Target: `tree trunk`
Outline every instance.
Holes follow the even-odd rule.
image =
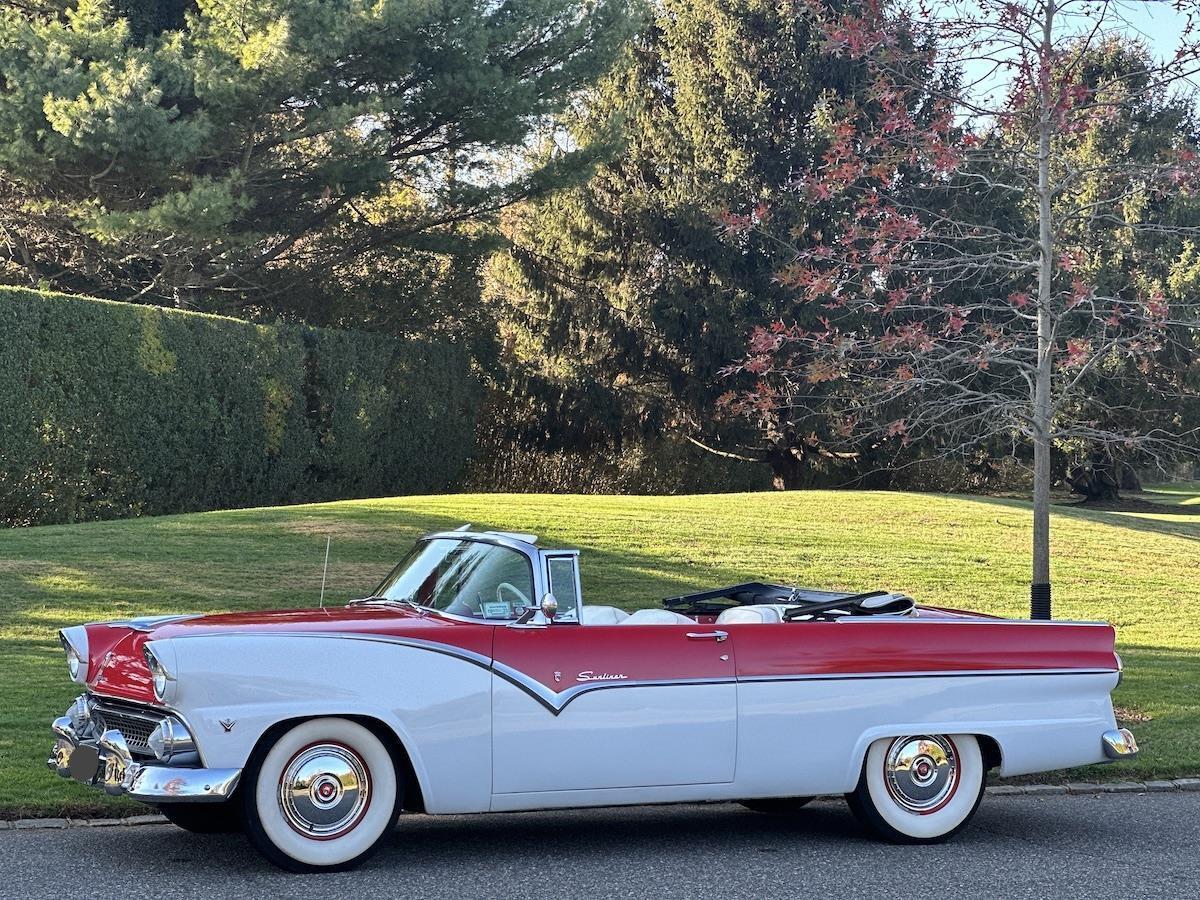
[[[808,467],[803,448],[784,444],[777,444],[766,450],[766,460],[773,470],[773,485],[776,490],[797,490],[805,486]]]
[[[1122,464],[1115,462],[1102,452],[1096,452],[1089,462],[1073,467],[1068,471],[1068,482],[1073,492],[1083,495],[1085,501],[1100,502],[1111,502],[1119,499],[1118,467]]]
[[[1121,462],[1123,463],[1118,463],[1119,479],[1119,490],[1130,492],[1138,493],[1142,492],[1143,488],[1139,477],[1136,470],[1130,464]]]
[[[1050,311],[1053,270],[1053,242],[1050,170],[1052,97],[1049,70],[1052,59],[1055,0],[1046,0],[1041,47],[1039,94],[1038,198],[1039,202],[1039,268],[1037,324],[1038,346],[1034,387],[1032,426],[1034,446],[1033,532],[1031,597],[1031,619],[1051,619],[1050,551],[1051,413],[1051,379],[1053,360],[1053,322]]]
[[[1082,495],[1086,502],[1114,502],[1120,499],[1120,491],[1141,492],[1141,485],[1135,470],[1125,462],[1114,458],[1104,448],[1096,448],[1087,460],[1071,467],[1067,473],[1067,480],[1073,492]]]

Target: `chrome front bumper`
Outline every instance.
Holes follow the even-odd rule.
[[[1102,746],[1106,757],[1110,760],[1130,759],[1137,756],[1139,751],[1136,741],[1132,733],[1127,729],[1122,728],[1106,731],[1102,736]]]
[[[56,738],[46,765],[62,777],[102,788],[109,794],[127,796],[146,803],[181,802],[221,802],[232,795],[240,779],[241,769],[207,769],[188,766],[155,765],[134,760],[122,731],[108,728],[98,735],[92,721],[68,714],[55,720],[51,726]]]

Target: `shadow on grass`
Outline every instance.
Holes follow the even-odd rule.
[[[1196,522],[1176,521],[1146,517],[1147,515],[1186,516],[1200,515],[1200,508],[1182,507],[1169,504],[1155,504],[1159,509],[1151,512],[1147,509],[1132,511],[1113,510],[1067,503],[1054,503],[1051,508],[1051,516],[1059,516],[1160,535],[1167,535],[1193,541],[1200,541],[1200,518]],[[1018,510],[1032,515],[1031,504],[1027,501],[1009,498],[954,495],[956,499],[967,502]]]

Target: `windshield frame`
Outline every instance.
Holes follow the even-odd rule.
[[[510,625],[515,619],[491,618],[447,611],[408,600],[395,600],[384,598],[382,592],[400,568],[420,552],[425,545],[435,541],[471,542],[492,545],[516,552],[523,556],[530,571],[533,594],[529,599],[532,608],[536,608],[547,590],[541,552],[535,546],[508,536],[492,533],[452,531],[428,534],[418,539],[408,553],[394,566],[371,594],[370,601],[407,605],[440,616],[466,622],[493,625]]]

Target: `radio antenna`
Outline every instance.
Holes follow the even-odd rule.
[[[320,607],[323,611],[324,605],[324,597],[326,581],[328,566],[331,536],[327,534],[327,541],[322,579],[320,599]]]

